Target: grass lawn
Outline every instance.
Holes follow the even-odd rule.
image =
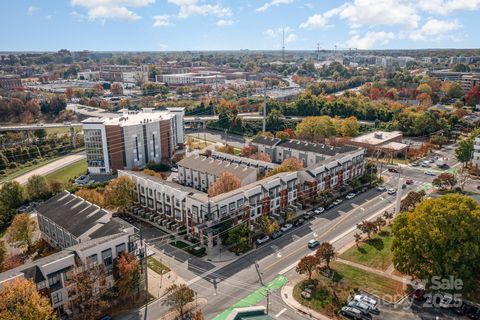
[[[60,181],[61,182],[65,184],[67,184],[70,180],[79,176],[86,173],[87,171],[87,165],[85,160],[80,160],[47,175],[47,178]]]
[[[333,318],[338,318],[337,313],[340,308],[346,304],[350,295],[355,291],[361,289],[381,297],[387,301],[394,302],[404,296],[406,288],[403,283],[353,267],[337,262],[333,262],[331,266],[334,272],[333,280],[321,274],[313,274],[314,283],[312,291],[312,298],[308,300],[302,297],[301,293],[309,284],[307,280],[298,283],[295,287],[293,293],[294,298],[302,304],[323,314]],[[338,298],[338,301],[334,299],[333,290]]]
[[[182,241],[178,240],[176,241],[170,242],[170,246],[171,245],[177,248],[187,251],[190,246],[190,245]]]
[[[391,236],[391,229],[387,227],[378,234],[372,237],[372,239],[363,241],[359,244],[359,248],[353,246],[339,256],[342,259],[347,260],[380,270],[385,270],[392,264],[392,257],[391,248],[393,239]]]
[[[22,165],[16,168],[12,169],[7,169],[5,174],[0,177],[0,183],[3,183],[7,181],[13,180],[13,179],[31,171],[58,159],[58,157],[54,157],[52,158],[40,159],[39,158],[37,163],[36,164],[26,165]]]
[[[147,257],[147,266],[151,269],[158,274],[163,274],[167,273],[171,271],[169,268],[153,257],[149,256],[151,257]]]

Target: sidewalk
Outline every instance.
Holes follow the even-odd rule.
[[[321,320],[329,320],[332,319],[311,309],[299,303],[293,296],[293,290],[296,285],[302,280],[303,276],[297,276],[289,281],[286,285],[282,287],[281,291],[281,295],[282,299],[288,306],[294,310],[298,311],[303,314],[307,315],[311,318]]]

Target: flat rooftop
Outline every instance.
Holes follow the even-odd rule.
[[[357,137],[353,138],[349,141],[360,143],[371,145],[373,145],[373,146],[382,144],[396,138],[401,137],[403,136],[402,132],[398,131],[387,132],[383,131],[376,131]]]
[[[94,117],[88,118],[81,123],[85,124],[96,124],[115,125],[124,126],[135,125],[172,119],[171,118],[175,116],[170,111],[166,110],[160,110],[156,111],[146,111],[135,113],[121,114],[117,116],[113,117]]]
[[[216,176],[220,176],[223,172],[228,172],[234,175],[240,179],[243,179],[253,174],[256,176],[256,169],[251,167],[234,163],[227,161],[204,157],[205,156],[190,156],[185,158],[178,162],[178,166],[182,166],[193,170],[202,172]]]

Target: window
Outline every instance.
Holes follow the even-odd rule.
[[[63,297],[61,292],[56,292],[52,293],[52,300],[54,305],[58,303],[63,301]]]
[[[241,200],[237,200],[237,208],[240,209],[243,207],[243,199],[239,199]]]
[[[112,260],[112,250],[110,249],[106,249],[108,250],[102,251],[102,257],[103,263],[106,267],[111,266],[113,261]]]
[[[53,286],[59,282],[60,280],[60,274],[58,273],[48,277],[48,281],[49,287]]]
[[[88,257],[87,258],[87,267],[90,268],[91,268],[97,265],[98,263],[97,254],[94,254]]]
[[[118,258],[121,254],[122,253],[126,251],[126,247],[124,243],[117,245],[116,248],[116,255]]]

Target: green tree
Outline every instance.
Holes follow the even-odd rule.
[[[471,161],[473,153],[474,147],[474,140],[470,138],[465,139],[459,142],[457,147],[455,151],[456,158],[465,166]]]
[[[267,130],[274,130],[272,131],[279,130],[283,130],[285,126],[285,118],[281,112],[280,110],[275,109],[270,111],[266,118],[266,126]]]
[[[36,229],[36,224],[26,213],[16,215],[6,233],[6,237],[8,242],[13,245],[20,247],[25,247],[30,250],[32,243],[32,236]]]
[[[462,97],[463,93],[463,91],[459,83],[454,82],[450,84],[449,84],[447,88],[446,93],[449,98],[458,98]]]
[[[51,189],[47,179],[43,176],[37,175],[32,175],[28,180],[26,186],[26,191],[29,199],[35,200],[40,199],[42,199],[48,197],[51,193]]]
[[[243,224],[239,224],[228,231],[227,235],[226,244],[229,245],[234,245],[234,250],[236,254],[246,251],[249,247],[248,239],[249,233],[250,232],[247,225]]]
[[[134,182],[129,177],[125,176],[121,176],[109,182],[105,189],[104,194],[104,200],[105,204],[110,206],[119,208],[120,211],[123,212],[128,208],[129,208],[133,205],[134,197]]]
[[[26,199],[25,194],[25,189],[21,184],[17,182],[12,180],[13,181],[8,181],[3,184],[0,190],[0,202],[10,208],[14,209],[21,205]]]
[[[270,236],[275,232],[279,230],[280,228],[278,224],[275,220],[270,217],[266,215],[262,215],[259,219],[258,221],[260,228],[264,234]]]
[[[184,311],[184,307],[189,303],[194,301],[194,291],[188,287],[184,284],[178,285],[179,284],[174,284],[167,288],[165,293],[165,297],[163,301],[162,300],[162,305],[168,306],[173,308],[177,311],[179,315],[178,319],[183,319]]]
[[[337,135],[336,129],[334,121],[328,116],[322,116],[320,117],[307,117],[302,120],[297,126],[295,132],[296,136],[300,139],[311,141],[315,141],[322,142],[326,138]]]
[[[434,199],[423,200],[412,212],[404,212],[397,216],[392,227],[393,237],[392,249],[394,266],[398,271],[416,278],[428,280],[427,289],[430,288],[432,277],[436,276],[442,279],[448,279],[452,276],[463,281],[465,291],[471,289],[475,278],[478,274],[478,267],[480,263],[480,242],[472,239],[480,239],[480,212],[478,203],[469,197],[455,194],[450,194]]]

